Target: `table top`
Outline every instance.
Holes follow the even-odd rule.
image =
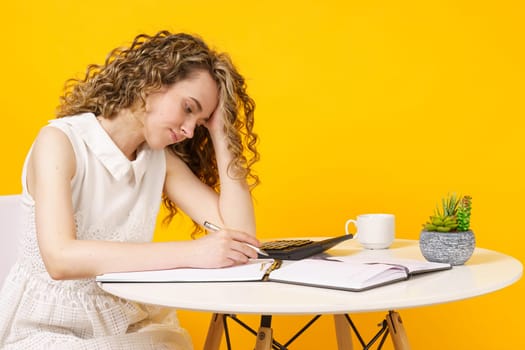
[[[512,284],[521,278],[523,267],[521,262],[510,256],[489,249],[476,248],[470,260],[464,266],[455,266],[449,270],[413,276],[408,280],[360,292],[352,292],[271,282],[151,283],[100,283],[101,288],[107,292],[123,298],[139,302],[197,311],[243,314],[285,314],[290,315],[313,314],[333,314],[396,310],[456,301],[489,293],[503,288]],[[328,252],[334,255],[360,254],[380,258],[384,257],[397,258],[422,259],[417,240],[401,240],[397,239],[389,249],[377,250],[362,249],[356,241],[345,241]]]

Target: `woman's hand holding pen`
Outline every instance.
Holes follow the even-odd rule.
[[[199,246],[195,249],[194,262],[201,268],[216,268],[242,264],[247,263],[250,258],[257,258],[258,254],[252,247],[248,246],[248,244],[256,247],[260,247],[260,242],[253,236],[244,232],[228,229],[220,229],[216,232],[212,232],[204,237],[193,242]]]

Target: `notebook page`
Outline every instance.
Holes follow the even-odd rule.
[[[213,269],[183,268],[163,270],[132,272],[110,273],[97,276],[96,281],[101,282],[224,282],[247,281],[258,281],[262,279],[266,271],[273,263],[273,259],[252,259],[247,264],[230,267]]]
[[[330,257],[337,260],[347,263],[366,263],[373,264],[377,263],[384,264],[399,265],[405,267],[409,272],[409,274],[416,274],[426,272],[436,271],[450,269],[451,265],[447,263],[430,262],[425,260],[394,258],[377,257],[377,258],[366,257],[358,255],[351,255],[345,256]]]
[[[284,262],[280,268],[271,272],[270,277],[270,281],[286,282],[307,285],[317,286],[331,288],[353,290],[360,290],[408,278],[405,268],[388,265],[378,264],[368,264],[330,261],[315,259],[305,259],[300,261],[290,262]]]

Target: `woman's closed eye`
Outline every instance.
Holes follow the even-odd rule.
[[[209,122],[211,118],[209,116],[208,118],[202,119],[200,119],[197,123],[198,126],[204,126]]]
[[[200,113],[202,111],[202,107],[198,100],[192,97],[189,98],[184,100],[183,105],[185,113],[190,114],[196,113]]]

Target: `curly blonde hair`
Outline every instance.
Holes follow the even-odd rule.
[[[242,75],[237,71],[228,55],[211,50],[200,38],[184,33],[173,34],[167,31],[162,31],[152,36],[141,34],[137,36],[129,47],[120,47],[111,51],[103,65],[92,64],[88,66],[84,79],[71,79],[66,82],[65,93],[61,98],[57,113],[57,118],[88,112],[104,118],[112,118],[121,110],[134,107],[138,104],[144,107],[147,95],[187,78],[196,71],[203,70],[208,72],[216,82],[219,88],[219,97],[224,109],[224,126],[227,136],[229,149],[233,155],[233,159],[229,165],[229,175],[238,179],[244,179],[252,190],[259,182],[259,177],[253,172],[252,165],[260,159],[256,146],[258,136],[253,132],[255,101],[246,93],[246,82]],[[170,146],[170,150],[184,161],[195,175],[204,183],[218,191],[220,187],[218,171],[213,147],[207,129],[201,126],[196,128],[192,138]],[[169,223],[178,210],[175,204],[164,195],[163,202],[169,212],[164,222]],[[196,223],[194,233],[201,231]]]

